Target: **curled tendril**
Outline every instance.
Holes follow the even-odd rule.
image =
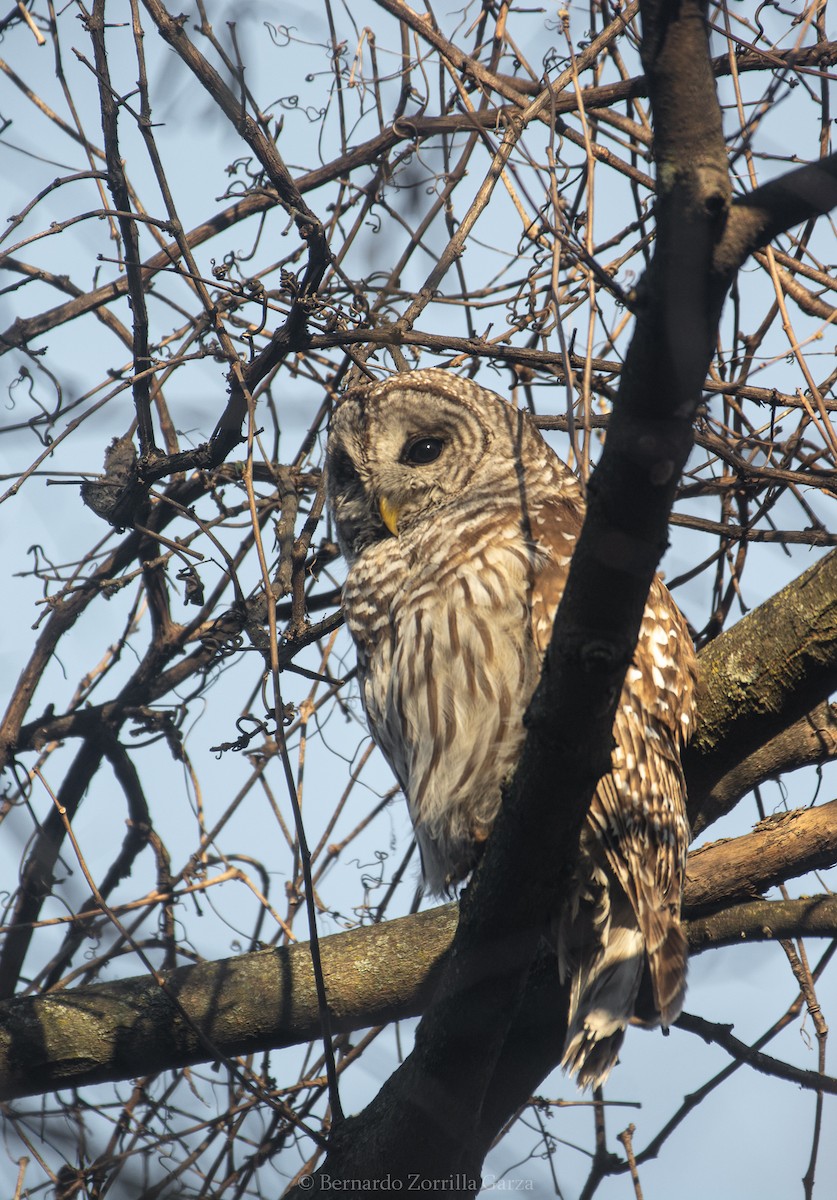
[[[360,292],[356,292],[352,297],[350,307],[352,312],[364,314],[369,312],[370,308],[368,299],[364,293]]]
[[[58,571],[56,567],[48,557],[42,545],[37,543],[29,546],[27,552],[33,556],[34,564],[30,573],[43,582],[45,586],[44,595],[50,582],[53,582],[59,578]]]
[[[390,856],[386,851],[376,850],[374,854],[378,874],[373,873],[373,864],[362,864],[358,858],[351,861],[361,870],[361,885],[366,893],[382,886],[385,864]]]
[[[210,747],[210,751],[214,753],[219,758],[226,752],[231,751],[236,752],[246,749],[254,738],[261,733],[268,737],[268,725],[266,720],[260,720],[250,714],[246,714],[236,720],[236,727],[239,731],[240,736],[233,742],[226,742]],[[244,728],[245,724],[252,725],[251,729]]]
[[[39,370],[43,372],[55,389],[56,399],[54,410],[50,412],[46,405],[37,397],[35,386],[35,379],[29,368],[24,365],[20,367],[16,378],[9,383],[7,408],[12,411],[16,405],[15,391],[22,386],[26,387],[28,400],[38,408],[40,414],[31,418],[27,423],[44,448],[49,448],[54,439],[48,432],[41,432],[39,426],[53,424],[61,412],[63,401],[63,391],[57,378],[40,363]]]
[[[287,111],[291,111],[302,112],[312,124],[321,122],[325,116],[326,112],[326,108],[300,104],[300,99],[298,95],[293,95],[279,98],[274,102]],[[309,81],[312,81],[314,77],[310,77]]]
[[[293,272],[284,268],[280,272],[280,289],[295,297],[299,291],[299,281],[297,275]]]
[[[544,55],[542,60],[543,72],[545,76],[561,70],[567,65],[569,60],[566,55],[559,54],[556,48],[552,47]],[[554,27],[560,30],[561,25]]]
[[[219,758],[226,752],[230,751],[237,752],[247,749],[251,741],[260,734],[269,739],[277,736],[278,730],[270,728],[269,723],[272,713],[262,720],[250,714],[245,714],[236,720],[236,727],[239,731],[240,736],[233,742],[226,742],[209,748]],[[295,706],[289,703],[284,705],[282,716],[282,724],[286,727],[290,725],[294,719],[296,714]],[[246,729],[244,725],[253,727]]]
[[[286,48],[293,40],[292,35],[292,31],[295,27],[283,25],[275,25],[266,21],[264,24],[270,38],[273,43],[277,48],[282,49]]]

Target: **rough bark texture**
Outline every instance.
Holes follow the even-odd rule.
[[[295,1044],[319,1037],[320,1015],[308,943],[178,969],[165,974],[165,989],[148,976],[9,1001],[0,1007],[0,1099],[86,1083],[125,1078],[218,1057]],[[412,917],[327,937],[319,943],[335,1034],[420,1014],[426,1005],[438,978],[437,959],[446,952],[456,928],[457,909],[452,905]]]
[[[696,833],[722,816],[754,780],[767,778],[798,755],[801,761],[817,761],[817,753],[829,754],[834,740],[833,711],[817,707],[833,691],[837,677],[837,554],[833,551],[799,578],[706,647],[701,655],[701,674],[698,695],[699,725],[686,758],[690,781],[690,817]],[[731,720],[737,723],[737,738],[727,738],[723,732]],[[736,716],[743,708],[749,719],[738,723]],[[816,715],[805,717],[816,706]]]

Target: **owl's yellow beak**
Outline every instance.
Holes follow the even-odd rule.
[[[384,523],[388,530],[396,537],[398,533],[398,509],[388,501],[384,496],[379,499],[379,510]]]

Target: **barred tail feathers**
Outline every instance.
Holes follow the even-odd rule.
[[[593,885],[567,910],[558,930],[558,952],[562,978],[570,978],[570,999],[567,1036],[561,1065],[583,1089],[602,1085],[616,1063],[628,1023],[634,1021],[649,1027],[671,1024],[679,1015],[684,1000],[687,956],[686,941],[677,918],[668,908],[643,913],[645,929],[641,930],[632,904],[615,881],[600,870],[594,872]]]
[[[606,910],[599,940],[592,939],[581,952],[566,954],[567,934],[577,943],[578,930],[564,922],[559,947],[559,959],[570,971],[570,1001],[567,1033],[562,1063],[563,1069],[576,1078],[581,1089],[603,1084],[616,1062],[627,1024],[633,1014],[645,964],[644,943],[629,905],[622,904],[623,913],[611,912],[605,896],[601,896]]]

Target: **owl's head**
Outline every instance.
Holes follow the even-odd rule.
[[[371,543],[407,530],[459,499],[467,491],[483,482],[490,489],[492,473],[510,473],[508,450],[515,426],[526,441],[534,437],[547,449],[527,420],[522,431],[520,414],[503,400],[476,384],[437,369],[423,369],[349,391],[338,404],[331,424],[327,457],[328,496],[342,550],[350,564]],[[493,453],[498,439],[504,450],[500,455]]]

